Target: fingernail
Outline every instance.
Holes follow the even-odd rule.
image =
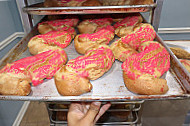
[[[101,105],[101,102],[93,102],[94,105],[99,106]]]

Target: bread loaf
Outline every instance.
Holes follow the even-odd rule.
[[[50,21],[46,21],[38,24],[38,30],[40,34],[45,34],[51,31],[67,31],[70,35],[71,33],[71,35],[73,39],[76,34],[76,32],[74,28],[78,23],[79,19],[74,17],[72,18],[62,19]]]
[[[169,70],[170,66],[170,56],[166,49],[160,44],[156,42],[153,42],[150,41],[142,43],[139,47],[139,51],[140,53],[132,55],[132,56],[126,59],[126,60],[122,65],[124,82],[127,88],[131,91],[138,94],[149,95],[165,94],[168,90],[167,81],[163,79],[160,78],[165,72]]]
[[[90,92],[92,88],[92,86],[90,82],[90,80],[95,80],[102,76],[102,75],[110,69],[115,59],[111,50],[108,46],[104,45],[98,45],[100,46],[90,49],[84,56],[80,56],[75,59],[69,60],[68,63],[57,72],[54,79],[58,92],[62,95],[68,95],[66,96],[80,95],[87,92]]]
[[[41,35],[37,35],[30,39],[29,44],[28,42],[28,47],[31,54],[35,55],[41,52],[46,51],[50,49],[61,49],[58,47],[64,48],[68,46],[70,44],[71,40],[71,36],[68,32],[64,31],[52,31],[50,32],[49,32],[45,34]],[[53,47],[54,46],[56,47]]]
[[[97,46],[98,45],[105,44],[109,44],[109,43],[114,37],[114,33],[109,30],[105,29],[103,29],[95,33],[91,34],[80,34],[75,37],[74,42],[76,51],[81,54],[84,54],[90,49]]]
[[[102,18],[100,19],[91,19],[85,20],[79,23],[79,25],[77,27],[79,31],[79,33],[84,34],[84,33],[91,34],[97,32],[96,28],[97,29],[98,28],[102,28],[102,27],[106,28],[106,26],[111,25],[112,21],[113,22],[112,18]],[[107,29],[110,30],[110,29],[111,28]]]
[[[21,59],[10,64],[8,64],[0,70],[0,94],[5,95],[27,95],[30,93],[31,89],[30,83],[31,83],[35,86],[41,83],[42,83],[45,78],[49,79],[53,77],[53,76],[62,65],[66,63],[67,58],[66,57],[66,53],[62,50],[63,51],[55,50],[50,50],[39,54]]]
[[[132,14],[134,15],[129,15],[122,20],[114,24],[115,32],[116,35],[120,37],[123,37],[133,32],[134,32],[136,26],[140,24],[143,20],[140,14]]]

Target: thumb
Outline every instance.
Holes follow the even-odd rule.
[[[83,117],[91,123],[95,123],[94,122],[96,116],[99,112],[101,104],[101,102],[92,102],[88,111],[85,117]]]

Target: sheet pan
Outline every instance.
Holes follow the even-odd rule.
[[[147,12],[151,10],[156,7],[156,3],[155,3],[148,5],[133,5],[115,6],[91,6],[73,7],[45,7],[44,8],[43,3],[39,3],[37,4],[36,4],[24,7],[23,10],[25,12],[30,13],[28,14],[41,15],[47,15],[64,14],[98,14],[96,13],[100,14],[115,13],[126,13],[143,12]]]
[[[182,99],[190,97],[189,90],[190,92],[189,77],[189,73],[184,68],[168,47],[157,34],[156,40],[160,42],[168,51],[171,55],[171,68],[166,74],[166,79],[168,83],[169,90],[166,94],[162,95],[138,95],[131,92],[125,87],[123,80],[121,66],[122,63],[116,60],[111,69],[100,78],[91,82],[93,86],[93,90],[91,92],[78,96],[62,96],[58,93],[53,79],[47,79],[41,84],[36,87],[32,86],[32,92],[27,96],[6,96],[0,95],[0,100],[20,100],[43,101],[98,101],[129,101],[148,100],[152,100],[175,99]],[[32,31],[27,35],[11,50],[7,54],[0,62],[1,69],[6,63],[10,63],[16,60],[29,56],[31,56],[27,48],[27,44],[31,37],[38,34],[36,26]],[[77,58],[79,55],[75,50],[73,42],[65,49],[69,59]]]

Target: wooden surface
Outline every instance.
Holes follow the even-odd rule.
[[[50,123],[48,114],[45,103],[43,102],[30,102],[30,105],[29,105],[27,110],[20,124],[20,126],[50,126]]]

